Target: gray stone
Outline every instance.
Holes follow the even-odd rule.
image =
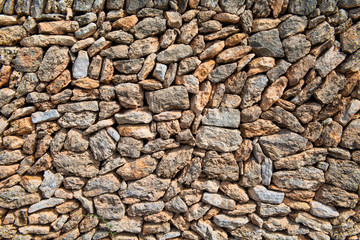
[[[25,156],[21,151],[22,150],[2,150],[0,153],[0,165],[8,165],[16,163],[20,161],[25,158],[26,154]]]
[[[328,158],[328,162],[330,163],[328,171],[326,173],[326,182],[334,185],[345,190],[353,191],[357,191],[360,183],[360,169],[357,164],[351,161],[340,160],[336,160],[331,158]]]
[[[94,177],[98,174],[99,170],[99,161],[96,161],[88,151],[80,154],[71,152],[64,151],[54,155],[53,164],[57,171],[61,174],[66,176],[70,176],[72,175],[82,177],[90,177],[88,178]]]
[[[208,151],[206,154],[204,161],[203,168],[203,173],[204,173],[210,178],[214,178],[219,180],[223,180],[236,181],[239,179],[239,167],[234,157],[231,153],[224,153],[220,155],[216,153],[218,152],[212,151]]]
[[[209,74],[207,78],[212,82],[215,83],[223,82],[226,79],[236,70],[237,66],[237,64],[235,63],[231,63],[229,64],[221,65],[213,69]]]
[[[141,69],[143,65],[144,61],[143,57],[138,59],[124,60],[122,60],[114,62],[114,66],[119,72],[127,74],[137,74]]]
[[[83,136],[83,132],[77,129],[72,128],[68,133],[64,145],[64,149],[67,150],[80,153],[85,151],[88,149],[89,143],[87,137]]]
[[[313,165],[318,162],[322,162],[326,160],[327,150],[324,148],[315,148],[304,151],[298,154],[292,155],[287,157],[283,157],[274,162],[274,165],[276,169],[299,169],[300,167]]]
[[[157,35],[165,31],[166,29],[166,21],[167,20],[156,17],[154,18],[146,18],[136,24],[133,29],[136,38],[141,39],[151,36]]]
[[[180,34],[177,40],[180,43],[189,44],[194,37],[198,34],[198,26],[196,18],[188,23],[184,24],[180,29]]]
[[[324,83],[316,90],[314,94],[315,98],[321,102],[323,104],[328,104],[332,102],[335,98],[340,90],[343,89],[346,83],[346,79],[344,75],[340,74],[338,74],[334,71],[331,71],[326,77]]]
[[[94,203],[96,210],[96,214],[101,217],[107,220],[119,220],[123,218],[125,214],[125,208],[118,195],[112,194],[104,194],[94,198]]]
[[[177,196],[173,198],[173,199],[166,203],[165,208],[169,211],[177,213],[184,213],[188,211],[188,208],[185,202],[178,196]]]
[[[118,155],[119,154],[115,154],[109,158],[103,163],[101,168],[99,172],[99,174],[104,174],[110,172],[123,165],[126,163],[126,160]]]
[[[244,87],[244,89],[242,93],[242,100],[241,105],[240,105],[242,109],[245,108],[250,107],[261,100],[261,95],[266,86],[268,82],[268,78],[264,75],[255,75],[255,76],[248,78]]]
[[[58,121],[61,127],[66,128],[70,128],[74,127],[76,128],[85,129],[89,127],[95,122],[96,118],[96,113],[87,111],[83,111],[85,112],[74,113],[70,112],[64,114]]]
[[[318,73],[321,77],[325,77],[343,61],[345,60],[346,54],[339,52],[340,48],[340,44],[338,42],[334,42],[336,43],[323,55],[316,61],[315,69],[316,69]]]
[[[228,197],[220,194],[212,193],[205,192],[203,195],[202,200],[204,202],[211,205],[222,209],[229,210],[234,210],[236,206],[236,202]]]
[[[61,104],[57,107],[59,112],[62,113],[77,112],[90,111],[95,112],[99,111],[98,102],[96,101],[83,101],[81,102],[69,103],[65,104]]]
[[[359,199],[358,195],[354,193],[350,193],[340,188],[330,185],[324,184],[326,185],[321,186],[319,190],[316,193],[315,199],[325,204],[326,204],[337,207],[354,208],[359,200]]]
[[[331,27],[326,21],[320,24],[316,27],[312,29],[308,32],[306,34],[307,39],[310,40],[311,44],[314,45],[325,42],[326,41],[330,39],[331,39],[332,36],[334,36],[334,29],[335,28]]]
[[[289,0],[289,3],[288,8],[289,12],[294,14],[301,15],[310,15],[315,9],[316,8],[317,2],[316,0],[304,1],[306,2],[299,0]]]
[[[334,207],[326,205],[320,202],[312,200],[310,204],[311,206],[311,208],[309,212],[313,215],[317,217],[324,218],[334,218],[339,216],[340,215],[339,213]]]
[[[325,181],[325,179],[323,171],[311,166],[309,167],[302,167],[297,170],[293,171],[278,171],[273,173],[273,182],[276,186],[280,188],[294,189],[317,190]]]
[[[345,126],[351,119],[360,109],[360,101],[356,99],[353,99],[346,107],[346,108],[341,111],[337,118],[337,120],[341,125]]]
[[[157,38],[153,37],[148,37],[150,38],[140,39],[142,40],[137,40],[130,45],[129,50],[129,57],[130,59],[134,59],[146,56],[152,53],[154,53],[158,51],[160,47],[159,46],[159,42]]]
[[[128,58],[129,54],[128,56],[129,47],[126,45],[115,45],[117,46],[113,46],[106,49],[101,50],[100,55],[100,56],[105,57],[111,59],[124,59]]]
[[[55,120],[59,118],[60,116],[60,115],[57,110],[53,109],[51,109],[44,112],[36,112],[31,115],[32,122],[35,124],[43,122]]]
[[[121,156],[125,157],[136,158],[140,157],[141,152],[139,151],[141,150],[143,146],[143,142],[140,140],[134,138],[128,137],[121,137],[117,149]]]
[[[156,172],[158,176],[168,178],[173,178],[176,174],[178,172],[183,169],[186,165],[186,164],[190,162],[193,150],[193,147],[187,146],[171,150],[165,155],[163,157],[159,163]]]
[[[121,113],[115,114],[115,118],[118,124],[133,124],[150,123],[152,120],[152,115],[150,111],[139,109],[135,109],[133,110],[128,110],[123,113]]]
[[[132,35],[128,33],[121,30],[117,30],[119,31],[112,31],[106,34],[105,37],[108,40],[115,42],[119,44],[129,44],[133,43],[134,39]]]
[[[216,109],[206,108],[202,120],[202,124],[206,125],[222,127],[238,128],[240,124],[240,112],[238,109],[224,108],[220,108]]]
[[[185,109],[189,108],[190,102],[189,104],[189,99],[188,94],[185,87],[183,86],[175,86],[159,90],[152,92],[147,93],[146,95],[146,99],[149,105],[149,109],[153,112],[155,113],[159,113],[163,111]]]
[[[259,32],[253,35],[249,38],[249,43],[252,48],[252,51],[259,56],[272,57],[284,57],[284,52],[279,36],[279,31],[276,29],[271,29],[273,30],[263,31]]]
[[[144,216],[158,213],[162,211],[165,205],[163,201],[159,201],[155,202],[145,202],[132,204],[128,209],[127,212],[129,215],[130,216]]]
[[[193,50],[192,49],[189,45],[181,44],[173,44],[165,50],[161,51],[157,56],[157,61],[159,61],[161,63],[167,64],[179,61],[185,58],[189,57],[193,54]]]
[[[240,216],[236,217],[223,214],[219,214],[214,217],[214,222],[217,226],[229,229],[230,230],[234,230],[239,227],[249,222],[249,219],[245,216]]]
[[[133,181],[135,182],[130,182],[125,190],[119,192],[120,197],[133,198],[137,198],[141,200],[150,201],[157,201],[163,196],[170,185],[171,180],[170,179],[166,179],[160,178],[153,174],[139,180]]]
[[[73,5],[73,9],[74,11],[83,12],[90,12],[93,4],[94,2],[94,0],[84,0],[86,1],[79,0],[75,0]]]
[[[295,15],[292,15],[284,21],[279,25],[279,32],[280,38],[285,38],[289,36],[291,36],[304,31],[307,25],[307,19],[304,15],[304,17],[300,17]]]
[[[232,130],[223,128],[206,126],[201,126],[198,131],[198,133],[196,136],[196,145],[200,148],[224,152],[229,152],[237,150],[239,148],[242,141],[242,138],[239,130]]]
[[[65,70],[70,60],[69,53],[68,55],[69,49],[66,47],[55,46],[57,45],[50,47],[45,54],[38,71],[37,74],[38,78],[43,82],[49,82],[53,80]]]
[[[78,52],[78,56],[75,61],[73,67],[72,71],[74,79],[84,78],[88,75],[89,59],[88,55],[86,51],[81,50]]]
[[[332,225],[328,221],[316,218],[305,212],[300,212],[302,213],[297,213],[294,218],[294,220],[296,223],[300,223],[308,227],[317,231],[331,231],[332,229]]]
[[[120,189],[120,182],[115,176],[115,174],[111,173],[104,175],[93,178],[89,180],[84,188],[83,193],[84,197],[91,197],[98,196],[105,193],[112,193]]]
[[[61,204],[65,202],[65,200],[64,199],[56,198],[52,198],[48,199],[42,200],[37,203],[34,204],[29,207],[28,211],[29,213],[33,213],[47,208],[51,208]]]
[[[278,106],[276,106],[265,112],[261,115],[264,119],[268,119],[273,121],[277,123],[282,126],[286,127],[288,129],[293,132],[300,133],[304,132],[304,128],[296,117],[290,112],[289,112]]]
[[[40,194],[36,193],[27,193],[25,189],[18,185],[8,188],[4,188],[0,189],[0,207],[8,209],[17,209],[27,205],[30,205],[38,202],[42,199],[41,198]]]
[[[293,133],[287,130],[280,130],[279,132],[273,135],[266,136],[260,137],[259,142],[262,148],[267,155],[274,160],[275,160],[281,157],[287,156],[295,153],[306,148],[308,140],[301,136],[295,133]]]
[[[253,200],[257,201],[274,204],[278,204],[282,203],[283,200],[285,195],[283,192],[279,192],[271,190],[266,189],[265,187],[261,185],[258,185],[254,187],[249,189],[248,191],[250,198],[255,199]]]
[[[51,198],[55,192],[59,187],[61,184],[63,179],[64,179],[62,175],[59,173],[54,174],[54,173],[49,170],[48,170],[44,172],[44,178],[40,186],[39,185],[39,190],[41,191],[43,196],[46,198]]]
[[[103,130],[101,130],[91,137],[90,138],[90,147],[93,153],[96,160],[100,161],[104,160],[108,158],[115,152],[116,146],[115,142],[108,134],[104,128]]]
[[[296,34],[298,35],[291,36],[283,40],[282,43],[287,60],[292,63],[295,62],[309,53],[311,48],[311,42],[306,39],[305,35],[301,34]]]

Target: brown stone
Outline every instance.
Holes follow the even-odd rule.
[[[270,135],[275,133],[279,131],[281,129],[276,125],[268,120],[259,119],[251,123],[245,123],[240,125],[240,129],[243,136],[246,137],[250,138],[259,136]]]
[[[153,158],[148,155],[143,157],[142,157],[132,162],[127,163],[121,167],[116,170],[117,174],[119,174],[123,179],[128,180],[134,180],[142,178],[147,176],[153,172],[156,168],[157,164],[157,161]]]

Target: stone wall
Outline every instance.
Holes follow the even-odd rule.
[[[28,240],[33,239],[115,239],[119,240],[186,239],[254,239],[299,240],[358,239],[360,232],[359,184],[360,180],[360,0],[83,0],[0,0],[0,239]]]

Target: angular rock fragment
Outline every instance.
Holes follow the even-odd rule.
[[[237,150],[239,148],[242,141],[242,138],[239,131],[234,129],[234,130],[216,127],[205,126],[201,126],[198,131],[198,133],[196,136],[196,144],[199,148],[203,148],[208,150],[212,150],[224,152],[229,152]]]
[[[189,99],[187,91],[185,87],[183,86],[175,86],[152,92],[147,93],[146,95],[146,99],[149,105],[149,109],[153,112],[155,113],[159,113],[163,111],[183,109],[185,109],[189,108]]]

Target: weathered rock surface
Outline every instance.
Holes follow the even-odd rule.
[[[360,182],[360,63],[360,0],[66,0],[0,0],[0,239],[54,239],[58,240],[115,239],[121,240],[186,239],[299,239],[357,239],[360,232],[359,190]]]

